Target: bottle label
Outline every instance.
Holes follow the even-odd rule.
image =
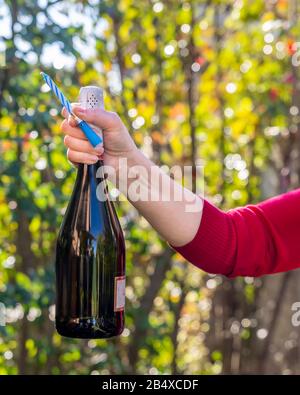
[[[114,311],[120,311],[124,310],[125,306],[125,276],[118,276],[120,277],[115,277],[114,297]]]

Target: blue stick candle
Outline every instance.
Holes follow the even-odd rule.
[[[43,72],[41,74],[47,84],[63,106],[68,112],[75,120],[77,122],[77,126],[81,129],[93,147],[96,147],[102,143],[102,138],[91,128],[89,124],[75,115],[72,111],[71,105],[65,96],[53,81],[50,76]]]

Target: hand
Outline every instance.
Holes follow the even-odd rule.
[[[99,159],[103,159],[105,165],[111,166],[118,169],[118,158],[129,158],[137,149],[127,129],[119,117],[116,113],[106,111],[102,109],[84,109],[77,103],[73,103],[72,108],[74,113],[83,120],[102,129],[103,133],[104,147],[100,147],[96,150],[89,142],[82,131],[76,125],[76,123],[68,114],[65,108],[62,111],[62,115],[66,118],[61,125],[61,129],[65,134],[64,143],[68,149],[67,154],[68,159],[74,163],[84,163],[91,164],[96,163]]]

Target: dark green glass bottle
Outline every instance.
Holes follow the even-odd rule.
[[[64,336],[78,338],[107,338],[121,334],[124,328],[125,286],[125,246],[123,234],[113,203],[109,199],[102,160],[93,165],[80,164],[73,192],[57,239],[56,258],[56,326],[58,333]],[[85,92],[85,105],[94,106],[102,103],[98,88],[87,87]],[[89,96],[90,91],[94,93]]]

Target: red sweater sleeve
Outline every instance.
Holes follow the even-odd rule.
[[[193,240],[183,247],[172,247],[189,261],[198,267],[210,273],[221,274],[231,277],[240,276],[251,276],[255,277],[263,275],[292,270],[300,267],[300,189],[267,200],[257,205],[250,205],[224,212],[215,207],[207,201],[204,202],[201,224]]]

